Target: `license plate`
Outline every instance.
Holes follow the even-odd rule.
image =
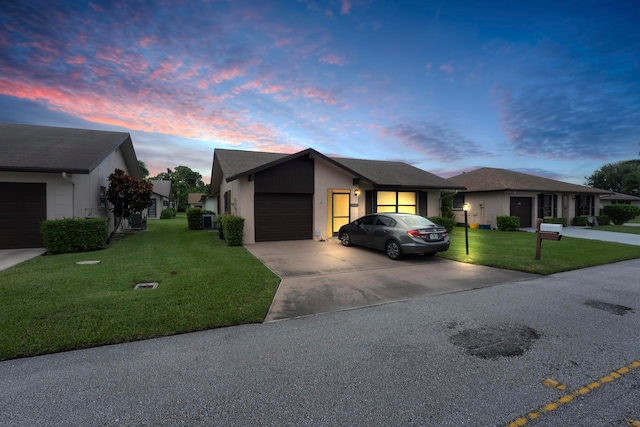
[[[429,234],[429,239],[432,240],[436,240],[440,238],[439,234]]]

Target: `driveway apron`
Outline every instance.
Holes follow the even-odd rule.
[[[419,256],[408,257],[398,261],[390,260],[385,253],[359,247],[343,247],[337,238],[322,242],[310,240],[297,241],[263,242],[245,246],[249,251],[266,265],[282,279],[265,321],[272,321],[406,300],[423,296],[454,292],[531,279],[538,275],[450,261],[439,257]]]

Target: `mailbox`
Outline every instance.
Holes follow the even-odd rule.
[[[537,236],[536,253],[536,260],[539,260],[541,256],[541,250],[542,240],[553,240],[557,241],[561,240],[562,236],[562,224],[553,224],[543,223],[541,219],[538,219],[536,232]]]
[[[546,233],[558,235],[562,235],[562,224],[553,224],[541,223],[539,228],[539,232],[542,233]]]

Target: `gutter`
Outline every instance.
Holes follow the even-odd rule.
[[[72,179],[71,179],[67,176],[67,172],[62,172],[62,178],[72,184],[72,218],[75,218],[75,184]]]

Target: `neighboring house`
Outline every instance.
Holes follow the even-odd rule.
[[[142,178],[130,135],[126,133],[28,125],[0,123],[0,249],[42,247],[43,243],[40,228],[41,221],[48,219],[99,217],[112,217],[109,204],[106,199],[106,191],[109,185],[108,177],[118,167],[134,178]],[[113,231],[113,219],[109,223],[109,231]]]
[[[190,208],[203,208],[203,201],[206,197],[207,196],[203,193],[189,193],[188,196],[188,204]]]
[[[640,197],[619,193],[610,193],[612,194],[600,195],[600,203],[599,207],[602,208],[607,205],[616,204],[627,204],[635,206],[640,207]]]
[[[318,239],[335,236],[341,226],[367,213],[376,212],[408,212],[428,216],[440,216],[441,189],[463,189],[463,187],[443,178],[401,162],[365,160],[328,157],[310,148],[294,154],[271,153],[233,150],[215,149],[213,161],[210,196],[218,199],[216,212],[236,215],[244,218],[244,242],[248,244],[263,241]]]
[[[172,180],[150,180],[153,185],[153,192],[151,199],[152,204],[146,211],[146,215],[148,219],[160,219],[162,211],[171,206],[171,188]]]
[[[537,218],[565,218],[570,225],[574,217],[599,215],[597,203],[600,195],[609,194],[606,190],[583,186],[503,169],[491,168],[482,168],[449,178],[452,182],[467,188],[455,194],[453,209],[458,223],[464,223],[463,205],[468,204],[470,209],[468,213],[469,223],[486,224],[492,227],[497,225],[497,216],[519,216],[521,227],[535,227]]]

